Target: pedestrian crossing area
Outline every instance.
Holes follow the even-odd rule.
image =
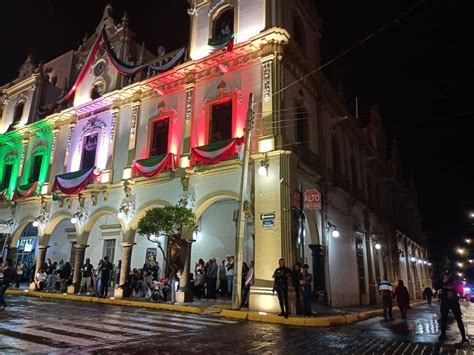
[[[231,326],[238,323],[237,321],[222,319],[213,316],[176,313],[164,311],[77,302],[69,302],[34,299],[23,297],[10,297],[8,310],[0,313],[0,353],[12,352],[43,353],[74,351],[87,352],[101,351],[139,342],[145,342],[147,338],[161,336],[165,337],[177,336],[184,333],[208,331],[225,326]]]

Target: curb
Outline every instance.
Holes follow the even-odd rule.
[[[175,305],[163,303],[153,303],[149,302],[115,299],[105,299],[88,296],[74,296],[61,294],[49,293],[25,290],[24,291],[18,290],[7,290],[6,294],[32,297],[56,299],[98,303],[134,307],[154,309],[173,311],[176,311],[186,313],[200,314],[204,312],[205,308],[204,307],[188,306]]]
[[[343,315],[339,315],[319,317],[310,318],[296,317],[285,318],[272,314],[267,314],[263,312],[232,310],[222,310],[220,313],[220,317],[251,321],[276,324],[311,327],[328,327],[352,324],[372,318],[383,315],[383,309],[348,313]],[[415,307],[426,302],[413,302],[410,306]],[[398,310],[398,307],[393,307],[393,311]]]

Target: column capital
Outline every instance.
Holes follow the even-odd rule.
[[[119,244],[123,247],[134,247],[132,246],[136,245],[136,243],[130,242],[123,242]]]
[[[76,250],[79,249],[85,249],[90,246],[88,245],[82,245],[74,244],[74,246]]]
[[[49,245],[44,246],[46,245],[38,245],[38,249],[46,249],[50,247]]]

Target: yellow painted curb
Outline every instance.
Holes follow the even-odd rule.
[[[245,311],[233,310],[223,310],[219,313],[221,317],[232,318],[236,319],[247,320],[248,314],[249,313]]]
[[[306,318],[305,321],[305,325],[311,327],[326,327],[330,326],[330,317],[316,317],[312,318]]]
[[[251,321],[262,322],[262,315],[257,312],[249,312],[248,315],[247,320]]]
[[[105,299],[88,296],[75,296],[51,293],[32,291],[11,290],[7,290],[7,294],[18,295],[33,297],[57,299],[97,303],[144,308],[164,310],[174,311],[197,314],[203,313],[204,309],[205,308],[193,306],[176,305],[161,303],[156,303],[137,301],[118,299]]]
[[[354,323],[359,321],[359,314],[357,313],[349,313],[351,314],[344,315],[346,322],[346,324],[349,324]]]

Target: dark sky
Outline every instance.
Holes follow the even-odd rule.
[[[367,116],[370,106],[376,103],[380,105],[388,139],[397,139],[400,146],[405,177],[414,172],[420,209],[424,218],[424,227],[436,251],[453,244],[465,231],[466,210],[474,206],[474,202],[471,136],[474,131],[474,108],[470,105],[474,90],[474,61],[471,19],[473,10],[468,0],[428,0],[424,5],[393,26],[326,69],[326,73],[333,79],[342,81],[348,103],[352,105],[355,96],[359,97],[361,116]],[[0,52],[2,56],[0,76],[0,84],[16,78],[17,70],[30,52],[37,58],[48,60],[68,50],[77,48],[85,33],[92,33],[100,20],[106,1],[100,0],[76,2],[53,0],[27,0],[20,2],[6,2],[2,7]],[[419,2],[412,0],[393,0],[389,1],[371,0],[316,0],[319,13],[323,20],[323,64]],[[124,11],[128,11],[131,25],[140,41],[145,39],[148,49],[155,51],[158,45],[165,45],[168,50],[177,48],[188,42],[189,20],[186,10],[188,6],[185,0],[163,0],[147,1],[135,0],[131,1],[111,1],[116,18],[120,19]]]

